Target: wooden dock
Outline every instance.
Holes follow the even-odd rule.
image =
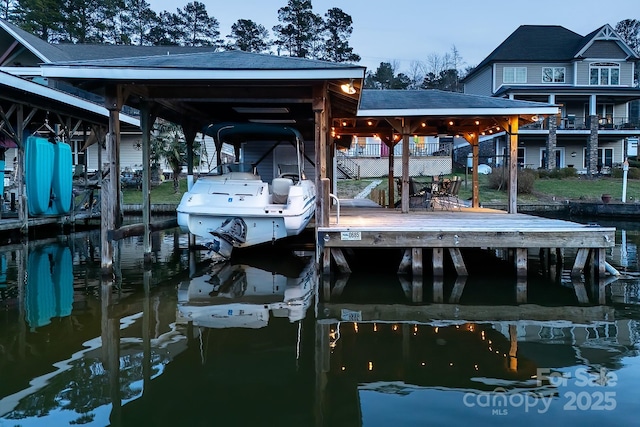
[[[399,272],[410,272],[415,276],[423,276],[423,249],[432,249],[433,276],[443,276],[444,255],[448,252],[459,276],[468,275],[461,251],[464,248],[513,250],[517,277],[526,277],[528,251],[544,249],[559,253],[565,248],[578,249],[571,275],[578,276],[583,273],[586,265],[594,265],[597,278],[605,276],[605,249],[615,246],[615,228],[585,225],[563,220],[551,219],[525,214],[511,214],[503,211],[481,208],[462,208],[452,211],[413,210],[407,213],[394,209],[343,206],[338,217],[336,208],[331,210],[329,226],[317,226],[317,243],[323,257],[323,273],[330,274],[332,261],[344,274],[351,271],[343,253],[344,249],[373,248],[403,248],[405,255],[398,268]]]

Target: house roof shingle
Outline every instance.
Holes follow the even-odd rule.
[[[200,51],[196,53],[181,50],[173,52],[165,48],[167,54],[161,54],[162,48],[155,55],[122,57],[118,56],[104,59],[86,60],[76,60],[60,62],[52,65],[91,67],[136,68],[202,69],[215,70],[279,70],[284,69],[293,70],[326,69],[365,68],[356,65],[283,56],[246,52],[237,50],[229,51]]]
[[[532,109],[550,107],[549,104],[534,102],[491,97],[430,89],[431,90],[363,90],[359,109],[363,111],[406,109],[407,110],[424,110],[453,109],[466,110],[473,114],[473,109],[502,109],[525,108]]]

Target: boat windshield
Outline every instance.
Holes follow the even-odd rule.
[[[252,164],[248,163],[228,163],[217,166],[209,172],[209,175],[222,175],[234,172],[246,172],[254,174],[256,173],[255,168]]]

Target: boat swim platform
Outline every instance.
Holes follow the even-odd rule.
[[[581,224],[569,221],[516,213],[512,214],[496,209],[462,207],[454,210],[414,210],[404,213],[397,209],[377,207],[364,203],[359,205],[340,200],[339,216],[337,206],[332,207],[328,225],[316,227],[318,250],[322,257],[321,261],[323,274],[330,274],[332,262],[343,274],[352,272],[342,250],[355,250],[359,248],[404,248],[404,255],[398,269],[398,273],[411,273],[418,276],[422,276],[423,248],[432,250],[433,277],[443,276],[445,251],[449,253],[459,277],[468,275],[460,249],[500,249],[513,251],[517,277],[526,277],[528,251],[544,249],[561,257],[565,249],[574,249],[578,252],[570,274],[575,278],[583,274],[586,266],[595,268],[594,274],[598,279],[605,276],[605,249],[615,246],[615,228]]]

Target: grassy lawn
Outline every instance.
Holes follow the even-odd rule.
[[[153,186],[151,190],[151,203],[156,203],[160,204],[167,203],[173,203],[177,204],[179,203],[184,192],[186,192],[186,179],[180,179],[180,191],[177,193],[174,192],[173,181],[169,180],[165,181],[157,186]],[[142,204],[142,191],[134,188],[123,189],[123,204]]]
[[[537,179],[534,184],[534,190],[532,194],[521,194],[517,197],[520,203],[534,204],[541,203],[561,203],[567,200],[576,201],[599,201],[603,193],[612,194],[612,201],[621,200],[622,192],[622,179],[618,178],[603,177],[590,179],[578,178],[551,179],[545,178]],[[338,197],[343,198],[352,198],[375,180],[382,180],[376,189],[388,192],[387,177],[383,177],[376,179],[370,178],[358,180],[338,180]],[[166,181],[151,190],[151,203],[178,203],[186,189],[186,179],[180,179],[180,192],[174,194],[172,181]],[[498,191],[488,187],[488,177],[480,174],[480,198],[482,203],[507,203],[507,191]],[[142,204],[142,191],[135,189],[123,189],[123,204]],[[627,187],[627,202],[634,202],[640,200],[640,180],[628,180]],[[469,182],[462,184],[459,194],[460,199],[467,199],[471,197],[470,175],[468,176]],[[423,177],[418,177],[414,179],[419,183],[426,183],[431,178]],[[464,175],[460,175],[463,180]]]
[[[621,200],[622,192],[622,179],[618,178],[602,177],[590,179],[577,177],[573,178],[556,179],[542,178],[535,180],[533,192],[529,194],[518,194],[519,203],[535,204],[540,203],[562,203],[567,200],[574,201],[599,201],[603,193],[611,194],[613,201]],[[483,203],[507,203],[507,192],[503,190],[499,191],[488,187],[488,175],[479,175],[480,198]],[[342,198],[352,198],[375,179],[363,179],[359,180],[338,180],[338,196]],[[627,202],[634,202],[640,199],[640,180],[627,180]],[[468,176],[468,182],[462,184],[459,194],[460,199],[467,199],[471,197],[471,176]],[[375,188],[388,192],[388,184],[387,177],[379,178],[382,182]],[[414,178],[419,184],[429,182],[431,178],[423,177]],[[460,176],[464,181],[464,175]]]

